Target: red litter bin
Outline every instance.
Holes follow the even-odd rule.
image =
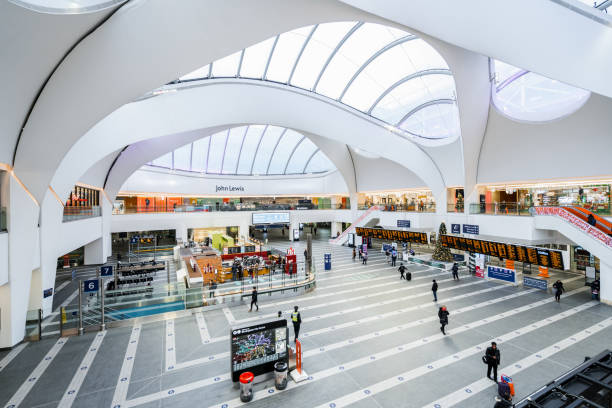
[[[239,376],[240,388],[240,398],[242,402],[250,402],[253,398],[253,392],[252,385],[253,387],[254,374],[250,372],[244,372]]]

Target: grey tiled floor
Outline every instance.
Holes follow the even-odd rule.
[[[302,306],[302,337],[305,370],[315,378],[285,392],[272,392],[272,381],[255,385],[257,400],[248,405],[255,407],[294,407],[343,406],[340,401],[355,407],[423,407],[482,378],[487,372],[477,353],[371,394],[356,392],[363,389],[374,390],[377,383],[411,372],[505,334],[528,327],[555,316],[560,320],[500,344],[503,366],[512,364],[578,332],[612,317],[612,308],[597,304],[566,317],[560,314],[591,301],[587,290],[562,297],[561,303],[547,302],[513,314],[513,310],[551,297],[550,293],[534,292],[466,276],[456,283],[439,270],[417,265],[407,266],[413,273],[413,282],[400,281],[396,268],[388,267],[379,252],[372,252],[367,266],[352,262],[350,248],[330,248],[326,242],[314,241],[314,251],[320,280],[315,291],[295,298],[261,297],[259,314],[274,313],[278,310],[288,311],[294,303]],[[203,345],[195,316],[191,315],[174,319],[176,369],[166,371],[168,355],[166,321],[142,324],[128,382],[127,399],[118,405],[148,407],[239,406],[237,391],[226,378],[229,371],[228,348],[230,327],[222,309],[203,312],[212,342]],[[111,407],[133,328],[124,327],[108,330],[74,400],[62,406],[87,407]],[[96,333],[88,333],[83,336],[70,338],[21,400],[22,407],[56,407],[69,389],[69,385],[80,371],[82,359],[90,349]],[[583,361],[584,357],[611,347],[612,330],[610,326],[513,375],[519,398]],[[53,346],[58,338],[49,338],[29,345],[0,371],[0,407],[14,399]],[[436,319],[437,305],[432,300],[429,285],[434,274],[440,282],[439,304],[445,303],[450,311],[450,335],[442,338]],[[495,393],[492,381],[490,387],[454,405],[467,408],[490,407]],[[238,321],[256,316],[245,305],[230,308],[232,315]],[[332,252],[333,268],[331,272],[322,271],[322,254]],[[305,243],[278,242],[277,247],[293,246],[301,258]],[[580,288],[582,281],[576,280],[566,284],[568,291]],[[368,321],[339,329],[335,326],[358,320]],[[393,356],[368,359],[384,351],[393,352]],[[486,323],[482,319],[491,319],[502,313],[511,315]],[[338,366],[347,367],[325,376],[326,371]],[[348,291],[340,295],[322,296],[329,292]],[[204,361],[184,368],[180,367],[198,359]],[[393,351],[408,344],[414,344],[405,351]],[[355,343],[332,346],[353,338]],[[471,305],[478,305],[474,309],[454,313]],[[316,330],[326,330],[321,334],[305,335]],[[0,362],[9,352],[1,351]],[[507,300],[497,301],[501,296],[511,296]],[[398,324],[407,328],[395,330]],[[353,367],[362,358],[367,360]],[[463,325],[478,326],[462,329]],[[406,312],[391,313],[400,309]]]

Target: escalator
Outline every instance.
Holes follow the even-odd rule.
[[[574,206],[570,207],[562,207],[566,210],[580,219],[588,223],[589,214],[593,216],[595,220],[595,228],[608,235],[612,235],[612,223],[604,218],[582,207]]]

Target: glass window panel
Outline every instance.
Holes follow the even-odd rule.
[[[494,67],[496,75],[496,81],[497,85],[499,85],[510,77],[519,73],[524,70],[502,62],[496,60],[494,63]]]
[[[209,74],[210,64],[209,64],[205,66],[189,73],[183,76],[179,77],[179,80],[187,80],[204,78],[208,77]]]
[[[412,133],[426,138],[437,139],[457,136],[459,133],[459,122],[456,104],[435,104],[422,109],[413,114],[402,123],[400,127]]]
[[[303,135],[290,129],[288,129],[279,143],[270,164],[270,168],[268,174],[283,174],[287,161],[296,144],[302,139]]]
[[[358,29],[353,34],[343,45],[327,67],[317,87],[317,92],[332,98],[337,99],[350,79],[361,65],[370,57],[389,43],[399,38],[409,34],[400,30],[376,24],[366,23]]]
[[[214,174],[221,174],[221,166],[223,158],[224,150],[227,137],[227,131],[223,131],[215,134],[211,136],[210,150],[208,156],[208,162],[207,173]]]
[[[272,58],[267,72],[266,79],[283,83],[287,82],[291,71],[296,61],[298,55],[307,37],[312,29],[312,25],[281,34],[274,50]]]
[[[182,170],[190,170],[191,145],[192,144],[188,144],[175,150],[174,153],[174,168]]]
[[[441,99],[455,99],[455,87],[453,77],[449,75],[425,75],[405,82],[394,89],[380,101],[370,114],[388,123],[395,124],[406,114],[418,106],[430,100]]]
[[[292,78],[291,84],[306,89],[312,89],[317,78],[326,61],[337,45],[351,28],[355,26],[356,22],[340,22],[338,23],[325,23],[318,26],[306,47],[302,55]]]
[[[251,167],[255,153],[258,144],[263,131],[266,127],[263,125],[250,125],[246,135],[240,156],[238,165],[238,169],[237,174],[251,174]]]
[[[286,174],[302,174],[307,161],[317,148],[309,139],[304,139],[299,145],[295,151],[287,167]]]
[[[309,163],[305,171],[307,173],[319,173],[329,171],[336,168],[335,167],[323,152],[319,151],[313,157]]]
[[[206,160],[209,141],[207,136],[206,138],[198,140],[193,143],[192,166],[192,171],[201,172],[205,172],[206,168]]]
[[[282,134],[283,134],[284,128],[273,126],[268,126],[260,145],[255,160],[253,168],[253,175],[262,175],[266,174],[268,166],[273,150]]]
[[[247,78],[262,78],[265,69],[266,63],[269,57],[271,49],[275,39],[275,37],[266,40],[245,49],[245,52],[239,76]]]
[[[223,58],[218,60],[213,63],[212,74],[213,77],[232,77],[237,76],[238,67],[241,55],[241,51],[235,53]]]
[[[224,159],[223,160],[223,174],[235,174],[236,172],[238,157],[240,149],[246,129],[246,125],[241,127],[237,127],[230,129],[227,146]]]
[[[162,167],[168,168],[172,168],[172,152],[170,152],[152,161],[152,165]]]

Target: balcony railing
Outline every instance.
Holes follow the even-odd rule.
[[[456,204],[448,203],[447,206],[447,212],[450,213],[463,213],[464,211],[464,204]]]
[[[421,204],[397,205],[393,204],[389,205],[377,205],[381,211],[398,212],[415,212],[434,213],[436,210],[435,202],[430,204]],[[367,210],[376,205],[362,205],[357,208],[360,210]]]
[[[101,216],[101,206],[65,206],[63,216],[63,222],[67,222],[77,220]]]
[[[222,205],[218,206],[212,205],[188,205],[166,206],[139,206],[135,207],[129,206],[113,208],[113,214],[159,213],[182,213],[205,212],[259,211],[274,211],[305,210],[345,209],[349,208],[341,204],[318,204],[320,205],[293,203],[291,204],[252,204]]]
[[[471,203],[469,206],[469,214],[509,215],[531,216],[536,206],[528,206],[522,203],[510,202],[500,202],[496,203]],[[611,213],[608,205],[578,204],[558,204],[554,205],[548,204],[542,207],[582,207],[598,215],[607,216],[611,215]]]

